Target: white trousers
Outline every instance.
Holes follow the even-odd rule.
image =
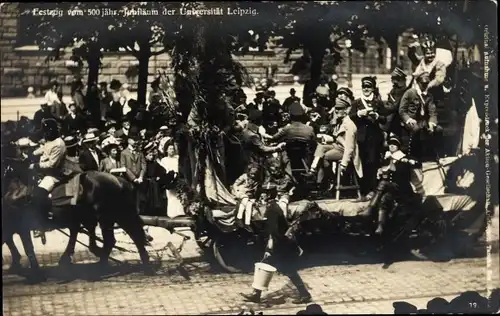
[[[51,191],[57,183],[61,182],[60,181],[54,177],[50,176],[45,176],[37,186],[46,190],[50,193]]]

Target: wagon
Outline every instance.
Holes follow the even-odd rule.
[[[478,167],[478,155],[440,159],[440,163],[424,163],[424,188],[427,192],[420,203],[408,203],[398,206],[390,215],[386,231],[377,241],[381,249],[393,249],[396,245],[408,250],[417,249],[422,250],[466,231],[468,235],[478,236],[483,232],[485,212],[479,170],[471,170],[470,166]],[[198,246],[215,262],[228,272],[237,272],[259,260],[263,253],[266,237],[263,233],[264,219],[262,215],[266,206],[260,206],[254,210],[250,225],[239,225],[236,219],[237,205],[220,203],[212,208],[207,208],[195,215],[171,219],[159,216],[141,216],[145,225],[162,227],[171,231],[176,227],[189,227],[193,232]],[[352,236],[374,240],[372,233],[374,229],[373,221],[360,215],[367,209],[369,202],[359,202],[353,199],[338,200],[334,199],[325,199],[315,200],[303,199],[289,203],[288,221],[290,226],[289,232],[293,233],[300,243],[304,243],[309,238],[321,236],[322,240]]]

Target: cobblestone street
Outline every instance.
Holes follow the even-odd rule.
[[[294,313],[306,307],[290,303],[296,294],[287,277],[278,274],[274,277],[263,303],[259,305],[244,303],[239,295],[240,292],[249,292],[252,281],[252,274],[230,274],[214,271],[199,253],[194,241],[188,241],[182,253],[186,259],[183,271],[177,268],[178,264],[163,253],[162,264],[155,276],[145,276],[141,273],[130,269],[138,261],[138,255],[133,253],[112,254],[118,260],[133,260],[114,267],[99,280],[94,277],[103,275],[103,271],[91,264],[95,259],[80,247],[75,258],[76,264],[68,270],[57,267],[56,263],[65,242],[64,235],[58,232],[50,232],[46,246],[36,245],[36,249],[49,277],[49,282],[36,285],[26,285],[21,277],[4,273],[3,278],[4,315],[88,315],[153,314],[236,314],[242,309],[252,309],[270,314]],[[312,254],[303,258],[306,262],[300,272],[313,298],[314,303],[320,304],[327,313],[393,313],[392,303],[396,301],[407,301],[422,309],[431,298],[440,296],[448,300],[466,291],[476,291],[484,295],[487,289],[486,258],[456,259],[446,262],[410,261],[398,262],[385,269],[373,259],[364,259],[364,263],[350,253],[341,251],[332,255]],[[161,229],[151,228],[149,233],[156,238],[151,248],[159,250],[166,239],[161,234],[169,235],[169,240],[178,245],[180,238],[175,238]],[[498,284],[498,254],[493,259],[493,284]],[[117,233],[118,245],[127,249],[132,249],[124,235]],[[152,258],[161,254],[157,251],[151,251]],[[9,258],[4,256],[4,263],[8,264]],[[326,262],[337,262],[333,266]],[[9,253],[4,247],[3,254]]]

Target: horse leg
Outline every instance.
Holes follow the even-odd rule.
[[[100,224],[102,232],[103,240],[103,244],[102,253],[100,257],[100,263],[104,265],[107,265],[112,250],[116,243],[116,240],[114,234],[113,222],[108,220],[104,220],[106,221],[101,221]]]
[[[7,245],[11,253],[12,260],[10,270],[14,272],[15,271],[19,271],[22,267],[21,262],[20,264],[21,255],[18,250],[14,242],[13,237],[12,235],[9,235],[4,241]]]
[[[24,248],[30,264],[30,273],[28,278],[34,281],[45,281],[46,277],[40,267],[35,254],[34,247],[31,236],[30,230],[22,229],[19,233]]]
[[[68,265],[72,263],[72,256],[73,256],[79,231],[80,225],[79,223],[74,223],[70,228],[70,235],[67,246],[59,261],[59,265],[61,266]]]
[[[154,273],[152,272],[149,260],[149,255],[145,248],[146,242],[146,235],[143,228],[142,221],[138,214],[133,213],[127,216],[120,217],[117,221],[120,226],[130,237],[132,239],[138,250],[142,264],[143,264],[145,273],[149,274]]]
[[[88,224],[90,225],[85,225],[85,229],[86,228],[88,232],[89,242],[89,251],[96,256],[96,257],[101,258],[103,254],[103,248],[99,247],[97,244],[97,238],[95,233],[96,225],[92,225]]]

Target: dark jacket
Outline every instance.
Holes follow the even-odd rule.
[[[385,105],[386,123],[381,126],[384,131],[394,131],[394,129],[398,127],[400,121],[399,118],[399,108],[401,99],[403,95],[407,88],[393,88],[388,95],[387,102],[386,100]]]
[[[99,162],[96,162],[96,161],[88,148],[84,148],[80,153],[79,157],[79,161],[81,169],[84,171],[98,171],[101,158],[98,152],[96,151],[99,158]]]
[[[399,160],[395,162],[393,166],[390,166],[390,158],[384,160],[384,166],[380,169],[384,170],[381,176],[381,180],[389,181],[392,185],[399,195],[410,195],[414,193],[413,189],[411,185],[411,175],[412,169],[421,168],[421,163],[418,163],[412,166],[410,163]],[[416,160],[416,159],[405,155],[404,159],[411,160]]]
[[[109,110],[107,114],[107,118],[110,119],[114,120],[117,122],[121,122],[123,115],[123,106],[120,102],[116,101],[111,101],[110,103]]]
[[[376,121],[374,118],[368,116],[364,117],[359,117],[356,111],[361,110],[366,108],[361,99],[356,99],[352,104],[349,114],[349,116],[356,125],[357,129],[357,137],[358,143],[362,143],[366,141],[371,138],[371,136],[381,133],[381,128],[380,130],[379,124],[383,124],[387,121],[385,117],[386,113],[383,102],[378,99],[374,98],[371,102],[367,102],[368,106],[374,108],[372,109],[380,115]]]
[[[289,107],[292,103],[296,102],[300,103],[300,98],[295,96],[290,96],[285,99],[285,100],[282,107],[285,112],[287,112],[289,111]]]
[[[244,158],[248,167],[252,165],[259,167],[264,161],[266,157],[270,154],[274,152],[274,147],[266,146],[262,140],[262,136],[258,132],[258,126],[252,123],[248,123],[247,127],[243,130],[242,135],[242,145],[244,152]]]
[[[128,147],[122,151],[120,159],[121,166],[126,168],[129,172],[127,173],[131,179],[128,180],[132,181],[139,177],[144,178],[146,171],[146,167],[147,167],[145,158],[143,153],[137,150],[134,155]]]
[[[297,140],[301,140],[313,143],[316,141],[316,136],[313,128],[301,122],[296,122],[292,121],[291,123],[283,128],[276,134],[272,136],[272,141],[282,141],[284,142]]]
[[[63,103],[55,103],[49,107],[53,116],[61,120],[63,120],[68,113],[68,111],[66,105]]]
[[[427,123],[431,122],[437,124],[437,115],[436,106],[434,102],[433,97],[430,93],[423,97],[423,101],[415,88],[409,88],[404,94],[401,100],[399,110],[399,115],[403,123],[405,124],[409,118],[413,118],[418,122],[420,127],[423,127]],[[422,116],[421,110],[423,106],[424,113]]]
[[[63,122],[63,131],[68,134],[73,134],[77,131],[85,131],[86,129],[86,121],[82,114],[78,113],[77,113],[74,118],[70,115],[72,114],[67,114]]]

